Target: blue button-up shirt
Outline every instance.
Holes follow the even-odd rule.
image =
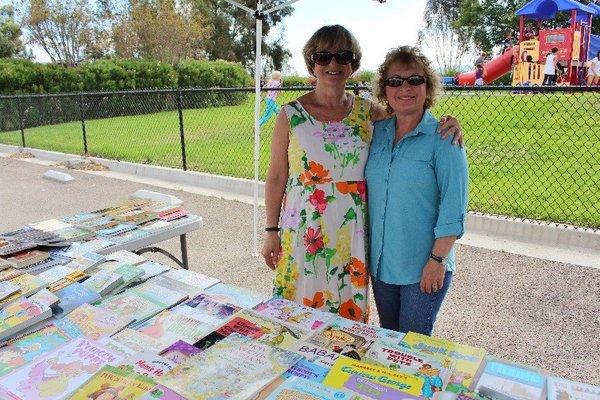
[[[439,123],[430,112],[426,111],[418,126],[395,144],[396,116],[376,123],[365,172],[368,190],[370,265],[371,276],[388,284],[406,285],[420,282],[423,268],[426,264],[436,239],[441,237],[454,236],[460,237],[463,233],[468,193],[468,176],[465,149],[452,144],[452,137],[444,140],[437,132]],[[455,253],[453,248],[448,257],[447,271],[455,271]]]

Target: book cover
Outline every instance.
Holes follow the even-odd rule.
[[[188,400],[182,396],[181,396],[174,391],[162,385],[158,384],[152,389],[141,397],[139,400]]]
[[[102,346],[115,352],[120,355],[124,357],[132,356],[138,353],[143,350],[135,350],[110,337],[101,337],[98,341]]]
[[[140,332],[129,328],[125,328],[111,337],[113,339],[123,345],[137,353],[147,351],[151,351],[157,354],[169,344],[167,344],[162,342]]]
[[[195,342],[213,330],[212,326],[185,315],[172,312],[168,310],[164,310],[155,316],[134,327],[139,331],[164,343],[172,343],[178,340],[182,340],[190,342]]]
[[[222,398],[236,398],[243,399],[248,398],[275,379],[300,360],[300,356],[294,353],[256,341],[249,337],[233,334],[196,356],[192,357],[157,381],[191,400],[200,400]]]
[[[4,340],[16,334],[20,331],[50,317],[52,314],[50,307],[42,303],[37,302],[23,297],[0,310],[0,340]]]
[[[30,362],[73,339],[54,324],[49,324],[36,331],[30,333],[20,337],[10,342],[5,346],[0,349],[0,377],[5,375]]]
[[[79,336],[83,334],[87,337],[96,340],[106,336],[110,336],[123,329],[131,323],[134,319],[116,314],[108,310],[104,309],[88,304],[82,304],[69,313],[67,316],[60,320],[56,321],[56,325],[62,328],[71,335]]]
[[[123,278],[122,276],[109,271],[101,270],[91,275],[88,279],[83,282],[83,285],[102,296],[106,295],[111,291],[123,283]]]
[[[61,346],[16,370],[0,379],[0,388],[9,395],[11,400],[57,400],[65,398],[87,380],[104,365],[117,363],[121,361],[121,356],[86,338],[80,337]]]
[[[0,300],[4,299],[20,291],[20,286],[12,282],[7,281],[4,281],[0,282]]]
[[[165,274],[166,277],[182,282],[189,284],[196,287],[200,289],[205,289],[214,285],[220,282],[220,280],[203,274],[188,270],[179,268],[180,269],[172,269]]]
[[[182,363],[190,357],[195,355],[201,352],[202,350],[189,343],[182,340],[178,340],[170,345],[159,353],[159,355],[178,364]]]
[[[492,357],[487,357],[484,369],[477,382],[475,390],[485,395],[492,397],[502,397],[506,399],[519,400],[541,400],[546,399],[546,378],[544,374],[534,368],[500,360]]]
[[[68,275],[75,271],[75,270],[67,266],[63,265],[58,265],[38,274],[37,276],[45,281],[49,284],[53,284],[55,282],[65,278]]]
[[[161,377],[173,369],[178,364],[161,356],[149,351],[140,352],[126,358],[119,367],[128,370],[132,371],[137,374],[149,377],[153,379]]]
[[[410,373],[423,379],[424,383],[421,394],[423,398],[432,398],[438,393],[445,390],[455,365],[448,359],[442,362],[432,357],[427,357],[422,354],[410,351],[398,344],[375,342],[368,351],[364,359],[365,362],[370,363],[394,370]]]
[[[76,390],[67,398],[70,400],[89,400],[108,399],[112,400],[131,399],[139,398],[145,393],[153,388],[157,384],[152,378],[138,374],[129,370],[108,365],[106,365],[99,370],[88,380]]]
[[[242,308],[251,308],[265,300],[265,296],[259,294],[238,286],[218,283],[205,290],[211,297],[218,301],[235,305]]]
[[[100,295],[84,286],[83,284],[74,281],[72,284],[53,293],[60,299],[59,304],[53,307],[54,315],[58,318],[64,317],[76,308],[86,303],[91,304],[101,299]]]
[[[24,271],[10,267],[6,269],[1,271],[0,272],[0,281],[3,281],[10,280],[21,275],[25,273]]]
[[[12,283],[20,287],[20,295],[25,296],[29,296],[44,288],[48,287],[48,283],[44,280],[36,276],[26,273],[8,280]]]
[[[111,261],[117,261],[128,264],[135,265],[148,261],[148,259],[144,257],[127,250],[120,250],[106,255],[106,260]]]
[[[99,215],[94,213],[88,212],[79,212],[79,213],[68,216],[61,218],[61,220],[67,223],[72,224],[76,224],[81,223],[85,221],[92,220],[97,218],[101,216]]]
[[[92,252],[87,252],[75,258],[66,266],[72,269],[85,272],[100,264],[105,261],[105,256]]]
[[[152,295],[141,290],[140,285],[117,295],[105,299],[100,303],[99,307],[112,311],[123,316],[133,318],[135,322],[142,322],[157,314],[161,311],[171,306],[169,298],[160,299],[160,292],[156,292]],[[167,290],[162,288],[162,291]]]
[[[324,380],[330,369],[314,362],[305,359],[301,359],[301,360],[291,367],[283,374],[283,378],[287,379],[291,377],[300,377],[311,381],[320,383]]]
[[[55,306],[60,300],[55,294],[51,292],[47,289],[43,289],[30,296],[29,299],[39,302],[46,305],[50,307]]]
[[[184,294],[188,297],[192,298],[198,295],[203,292],[203,290],[195,286],[179,281],[169,278],[164,274],[160,274],[150,279],[147,283],[148,283],[168,289],[175,291],[179,293]]]
[[[424,380],[411,374],[395,371],[385,368],[372,365],[342,356],[337,359],[330,371],[322,383],[333,388],[342,388],[353,375],[357,375],[372,381],[391,388],[417,397],[420,395]]]
[[[122,286],[126,286],[136,281],[144,274],[144,270],[140,267],[129,264],[123,264],[118,267],[111,272],[120,275],[123,279]]]
[[[168,222],[163,220],[156,220],[154,221],[149,222],[139,225],[138,228],[140,230],[147,231],[151,233],[157,232],[168,228],[171,227],[171,223]]]
[[[266,397],[266,400],[288,400],[292,399],[299,400],[349,400],[353,399],[354,394],[348,390],[331,388],[316,382],[297,377],[293,377],[285,381]]]
[[[154,261],[149,260],[142,263],[137,266],[142,269],[144,273],[140,278],[140,280],[144,281],[161,274],[171,269],[170,267],[159,263]]]
[[[225,303],[222,303],[213,299],[210,295],[203,293],[190,300],[174,308],[173,311],[194,317],[197,319],[215,326],[220,324],[237,312],[241,310],[241,308],[237,306]]]
[[[165,308],[170,308],[182,302],[188,298],[188,297],[185,293],[181,293],[174,289],[173,290],[153,284],[151,280],[134,287],[133,290],[134,290],[142,295],[160,302],[166,305]],[[162,277],[158,276],[157,278]]]
[[[50,255],[46,252],[33,249],[35,250],[27,250],[12,254],[8,257],[4,259],[15,267],[20,269],[27,267],[31,265],[47,259]]]
[[[110,237],[110,239],[116,243],[127,243],[136,240],[138,240],[145,237],[150,236],[150,232],[139,230],[139,229],[130,230]]]
[[[137,225],[125,223],[121,223],[115,226],[108,226],[97,230],[96,233],[99,236],[105,237],[109,237],[109,238],[128,231],[131,231],[137,228]]]
[[[470,389],[473,383],[473,379],[477,374],[486,354],[486,349],[461,344],[447,340],[424,335],[413,332],[409,332],[405,336],[402,341],[401,345],[406,347],[407,350],[414,351],[424,355],[424,356],[439,360],[443,364],[447,362],[454,363],[455,368],[450,378],[446,390],[457,393]]]
[[[323,326],[335,316],[333,314],[317,310],[291,301],[286,299],[273,298],[255,306],[253,309],[261,314],[281,321],[287,324],[295,326],[305,330],[315,331]]]
[[[357,375],[353,375],[345,382],[344,387],[359,395],[361,399],[388,400],[421,400],[424,398],[408,394]]]
[[[600,400],[600,386],[596,386],[574,381],[552,376],[549,376],[547,380],[548,394],[548,400]]]
[[[61,237],[64,241],[82,241],[96,236],[96,234],[93,230],[89,230],[78,227],[69,226],[54,232],[57,236]]]
[[[69,223],[64,222],[57,219],[51,219],[31,224],[29,224],[32,228],[47,232],[54,232],[63,229],[71,227]]]

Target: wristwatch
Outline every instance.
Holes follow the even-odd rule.
[[[441,264],[445,266],[447,265],[447,257],[442,257],[437,255],[432,252],[431,254],[430,252],[430,258]]]

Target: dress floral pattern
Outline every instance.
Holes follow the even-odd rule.
[[[295,101],[283,106],[290,125],[290,134],[288,152],[289,174],[281,217],[281,251],[275,274],[274,294],[315,308],[335,313],[352,320],[368,321],[368,283],[366,229],[367,200],[364,173],[372,131],[370,119],[371,102],[355,96],[352,109],[349,115],[340,122],[320,122],[310,115],[299,102]]]

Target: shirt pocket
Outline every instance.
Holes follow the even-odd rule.
[[[407,179],[415,184],[426,184],[429,179],[435,179],[433,164],[433,148],[426,143],[420,142],[422,143],[410,143],[398,157],[399,173],[404,179]]]

